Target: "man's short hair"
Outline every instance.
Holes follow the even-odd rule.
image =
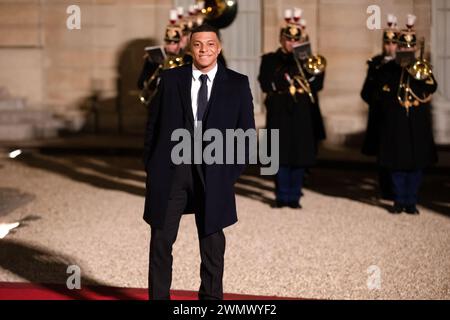
[[[220,31],[216,28],[206,23],[203,24],[194,28],[191,32],[190,39],[192,39],[193,34],[203,32],[211,32],[215,33],[219,41],[221,41],[221,38]]]

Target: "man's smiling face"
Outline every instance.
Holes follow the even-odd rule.
[[[191,44],[191,51],[193,55],[194,61],[195,66],[200,70],[204,69],[208,69],[214,66],[221,51],[221,45],[219,40],[215,32],[198,32],[193,34],[192,33]]]

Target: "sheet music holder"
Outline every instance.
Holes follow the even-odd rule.
[[[144,51],[145,50],[149,57],[148,56],[149,61],[158,64],[163,64],[166,59],[167,56],[162,46],[151,46],[149,47],[145,47]]]
[[[396,54],[396,61],[400,66],[405,67],[406,67],[412,64],[416,61],[415,52],[413,51],[397,51]]]
[[[295,57],[299,60],[304,60],[311,56],[312,54],[311,46],[310,42],[306,42],[294,46],[293,53]]]

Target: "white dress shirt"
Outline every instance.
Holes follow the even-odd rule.
[[[198,100],[197,102],[198,97],[198,93],[200,89],[201,85],[200,77],[203,73],[199,70],[192,63],[192,77],[191,94],[192,110],[194,119],[194,123],[197,128],[197,120]],[[212,87],[217,71],[218,67],[217,62],[213,69],[206,73],[208,77],[207,83],[208,95],[208,101],[211,94]]]

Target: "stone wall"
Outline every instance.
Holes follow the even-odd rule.
[[[18,1],[0,0],[0,86],[8,87],[13,95],[26,97],[33,108],[44,108],[69,116],[78,117],[95,89],[100,90],[100,128],[106,130],[117,130],[121,124],[125,132],[141,131],[146,112],[137,101],[136,79],[141,68],[143,47],[150,44],[160,43],[172,0],[46,0],[22,0]],[[314,50],[327,58],[328,64],[325,86],[320,98],[328,133],[328,141],[332,144],[351,144],[359,141],[366,122],[366,107],[359,96],[366,69],[366,60],[380,51],[381,31],[371,31],[366,28],[367,6],[374,4],[381,6],[384,27],[386,14],[390,12],[397,14],[403,27],[406,13],[413,12],[418,16],[418,32],[430,41],[431,23],[431,0],[262,0],[262,53],[278,48],[278,33],[284,9],[295,6],[303,8]],[[81,7],[81,30],[67,30],[66,25],[66,7],[74,3]]]
[[[100,126],[108,130],[117,130],[118,124],[117,105],[122,107],[124,129],[131,131],[145,118],[145,111],[137,102],[136,79],[142,65],[143,48],[147,45],[159,42],[163,34],[172,0],[81,0],[76,1],[58,0],[26,0],[16,1],[0,0],[0,58],[0,86],[8,87],[13,95],[26,96],[30,104],[37,108],[46,108],[59,113],[76,116],[85,105],[87,100],[95,88],[101,92]],[[66,21],[69,15],[66,11],[67,6],[77,4],[81,9],[81,30],[67,30]],[[117,100],[118,92],[121,93],[118,105]]]
[[[25,97],[32,102],[32,106],[38,106],[44,101],[43,80],[43,71],[41,66],[43,49],[41,27],[40,29],[41,18],[39,1],[0,1],[0,86],[7,86],[14,95]]]

